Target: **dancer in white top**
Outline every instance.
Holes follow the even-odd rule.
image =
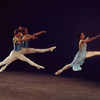
[[[17,29],[14,31],[14,35],[15,35],[13,39],[14,49],[6,59],[1,62],[0,61],[0,66],[4,65],[0,70],[1,73],[4,69],[5,70],[6,67],[12,62],[17,59],[24,61],[28,63],[33,66],[37,67],[39,70],[40,68],[44,69],[44,67],[35,63],[23,55],[21,51],[23,43],[22,45],[22,42],[25,41],[32,39],[30,38],[34,39],[37,37],[32,36],[22,39],[22,37],[21,33],[19,29]]]
[[[80,40],[79,43],[79,50],[75,56],[73,61],[72,62],[72,63],[66,65],[61,69],[56,72],[55,75],[59,75],[61,73],[65,70],[72,67],[73,71],[78,71],[82,70],[81,66],[79,66],[83,64],[86,57],[87,50],[86,52],[86,50],[87,44],[85,43],[90,42],[100,37],[100,35],[96,36],[92,38],[87,37],[85,40],[85,34],[84,33],[80,33],[77,35]]]

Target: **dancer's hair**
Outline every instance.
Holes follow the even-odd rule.
[[[22,30],[22,32],[25,32],[25,29],[27,29],[27,27],[23,27]]]
[[[22,27],[20,30],[22,33],[23,29],[23,28],[24,27],[20,26],[18,27]]]
[[[77,37],[79,40],[82,32],[78,32],[77,35]]]
[[[18,29],[15,29],[14,32],[14,34],[17,34],[22,31]]]
[[[24,35],[25,29],[27,29],[27,27],[23,27],[22,32]]]

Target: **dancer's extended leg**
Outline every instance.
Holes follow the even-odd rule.
[[[0,61],[0,66],[4,65],[15,59],[15,54],[14,53],[16,52],[12,51],[11,51],[10,55],[4,60],[1,62]]]
[[[12,59],[10,61],[0,68],[0,72],[2,72],[6,69],[9,64],[18,59],[16,58]]]
[[[66,65],[61,69],[56,72],[55,75],[59,75],[61,73],[65,70],[72,67],[73,66],[71,66],[68,64]]]
[[[88,51],[86,57],[87,58],[89,58],[95,56],[100,55],[100,51]]]
[[[42,66],[37,64],[26,57],[22,54],[19,54],[21,55],[17,58],[28,63],[33,66],[37,67],[38,69],[42,68],[42,69],[46,68]]]
[[[55,48],[56,50],[56,46],[53,47],[45,49],[41,49],[29,48],[23,48],[22,50],[22,54],[26,54],[37,53],[44,53],[50,51],[52,52]]]

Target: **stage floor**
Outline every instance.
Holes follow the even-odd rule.
[[[5,71],[1,73],[0,74],[0,100],[100,100],[100,82],[95,81],[91,81],[79,78],[58,76],[52,75],[42,74],[31,72],[32,73],[26,72],[15,72]]]

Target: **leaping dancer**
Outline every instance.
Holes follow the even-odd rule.
[[[1,62],[0,61],[0,66],[4,65],[0,70],[1,73],[4,69],[5,71],[5,69],[9,64],[15,60],[19,59],[20,60],[24,61],[37,68],[38,69],[42,68],[43,70],[44,68],[44,67],[35,63],[23,55],[21,49],[22,51],[22,44],[23,46],[22,42],[25,41],[32,39],[34,40],[36,37],[32,36],[22,39],[22,35],[20,30],[19,29],[15,29],[17,30],[14,30],[14,34],[13,43],[14,47],[13,51],[11,51],[10,55],[4,60]]]
[[[33,48],[29,48],[29,40],[25,41],[23,41],[23,44],[22,53],[25,54],[38,53],[44,53],[50,51],[52,52],[56,47],[56,46],[44,49],[39,49]],[[28,32],[28,30],[25,26],[23,29],[23,38],[30,37],[31,36]],[[33,36],[36,37],[39,35],[44,33],[45,35],[46,31],[39,31],[41,32],[34,33]]]
[[[28,34],[28,31],[26,27],[22,28],[23,27],[19,27],[20,34],[20,38],[27,39],[25,38],[30,38],[24,41],[22,41],[22,43],[21,54],[26,55],[24,54],[38,53],[42,53],[50,51],[52,52],[56,47],[56,46],[49,48],[45,49],[41,49],[29,48],[29,41],[31,36],[35,37],[33,39],[33,40],[37,38],[36,36],[37,36],[43,33],[46,33],[46,31],[42,31],[35,33],[32,35]],[[14,61],[18,59],[16,58],[15,58],[11,60],[3,66],[0,70],[0,72],[1,72],[6,69],[7,66]],[[23,36],[22,34],[23,32]],[[2,65],[2,64],[1,63],[1,65]]]
[[[73,61],[72,62],[72,63],[66,65],[61,69],[56,72],[55,75],[59,75],[61,73],[65,70],[69,68],[72,68],[74,72],[75,71],[79,71],[82,70],[82,69],[80,65],[82,65],[83,64],[86,57],[87,49],[86,51],[87,45],[86,43],[90,42],[100,37],[100,35],[90,38],[88,36],[85,40],[85,34],[83,33],[78,33],[77,37],[80,39],[79,44],[79,50],[75,56]]]

